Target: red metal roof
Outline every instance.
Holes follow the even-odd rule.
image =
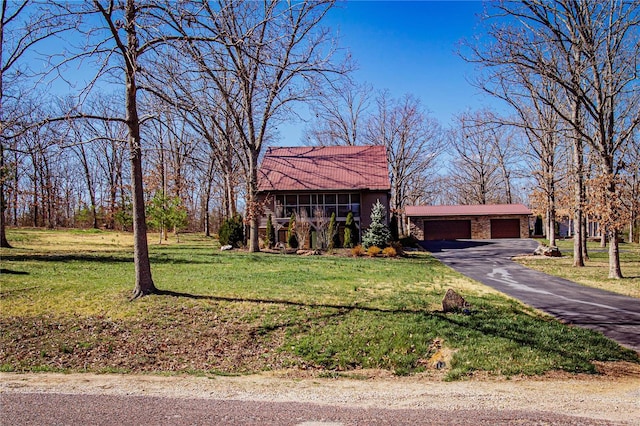
[[[330,147],[296,147],[268,148],[258,173],[259,191],[339,190],[390,190],[390,184],[386,151],[383,146],[334,146]]]
[[[532,213],[527,207],[522,204],[490,204],[488,205],[449,205],[427,206],[409,206],[405,207],[405,212],[407,216],[418,217],[441,216],[473,216],[496,215],[531,215]]]

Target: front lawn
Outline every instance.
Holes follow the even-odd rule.
[[[449,380],[465,377],[480,371],[496,375],[541,374],[548,371],[596,372],[593,361],[639,361],[637,355],[595,332],[564,325],[455,272],[424,252],[398,259],[292,255],[219,251],[217,241],[193,234],[181,237],[182,242],[158,245],[156,236],[150,237],[153,276],[157,287],[170,293],[128,301],[133,287],[132,239],[130,234],[101,231],[52,231],[11,229],[8,236],[16,249],[1,249],[0,300],[0,364],[3,371],[43,371],[146,372],[212,374],[233,374],[285,369],[310,370],[323,374],[353,373],[365,368],[384,369],[402,375],[443,367]],[[441,313],[441,300],[448,287],[457,290],[472,303],[471,315]]]

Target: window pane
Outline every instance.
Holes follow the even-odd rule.
[[[350,210],[349,205],[341,205],[339,206],[338,207],[338,211],[337,216],[340,217],[346,217],[348,213]]]
[[[338,194],[338,204],[349,204],[349,194]]]
[[[332,204],[336,204],[336,195],[334,194],[325,194],[325,204],[329,205]]]
[[[279,203],[280,205],[284,205],[284,196],[282,195],[277,195],[275,198],[276,203]]]
[[[354,216],[360,216],[360,204],[351,204],[351,211],[353,212]]]
[[[351,194],[351,203],[360,203],[360,194],[354,193],[356,194]]]
[[[325,215],[330,218],[332,213],[336,213],[336,207],[334,206],[325,206]]]
[[[277,198],[275,202],[275,207],[274,212],[275,216],[279,218],[283,217],[284,213],[284,205],[283,205],[281,200],[277,200]]]
[[[306,205],[310,204],[310,195],[308,194],[301,194],[303,195],[299,195],[299,204],[304,205]]]
[[[298,204],[297,197],[297,195],[287,195],[286,198],[286,204],[289,206]]]
[[[315,205],[319,204],[318,203],[317,199],[318,197],[316,194],[312,194],[311,196],[311,200],[310,204]]]

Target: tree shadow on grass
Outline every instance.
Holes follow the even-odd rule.
[[[325,308],[352,311],[356,310],[397,314],[431,314],[432,312],[426,310],[412,309],[393,309],[377,308],[366,306],[361,306],[357,304],[350,305],[332,304],[321,304],[300,302],[283,299],[242,298],[236,297],[219,296],[209,295],[198,295],[189,293],[166,290],[158,290],[153,294],[164,296],[178,297],[199,300],[208,300],[230,302],[266,304],[295,306],[315,308]]]
[[[78,254],[73,253],[47,254],[18,254],[2,256],[3,261],[10,261],[21,262],[25,261],[46,262],[79,262],[102,263],[133,263],[133,254],[106,254],[107,252]],[[152,264],[204,264],[220,263],[216,260],[201,261],[190,259],[181,259],[163,255],[151,255],[150,260]]]
[[[27,261],[50,262],[71,262],[75,261],[84,262],[113,263],[128,263],[133,262],[132,257],[128,256],[106,255],[102,254],[98,255],[86,254],[22,254],[18,255],[3,256],[3,261]]]
[[[201,300],[293,306],[313,308],[335,309],[335,311],[308,317],[303,323],[311,323],[319,320],[342,317],[357,311],[396,315],[417,315],[450,324],[455,328],[475,332],[490,339],[508,340],[522,346],[566,360],[557,367],[571,371],[595,372],[592,361],[605,361],[613,359],[639,363],[640,358],[635,351],[620,346],[604,336],[587,329],[578,329],[549,320],[549,328],[537,322],[545,322],[544,319],[529,318],[526,312],[522,311],[515,312],[520,319],[514,317],[509,327],[500,317],[512,317],[513,313],[496,316],[494,312],[476,311],[468,315],[460,313],[445,313],[441,311],[432,311],[425,309],[390,309],[366,306],[323,303],[311,303],[280,299],[255,298],[202,295],[160,289],[156,294],[166,296]],[[252,333],[257,336],[280,329],[301,324],[297,318],[280,323],[258,326]],[[457,342],[461,346],[487,343],[474,342],[474,337],[465,343],[456,336],[445,331],[441,337]],[[577,346],[586,340],[593,350],[584,352],[582,347]]]
[[[537,351],[555,354],[564,359],[570,359],[575,363],[592,365],[592,361],[607,361],[613,359],[617,359],[631,362],[640,363],[640,355],[635,351],[625,347],[601,334],[587,328],[570,326],[561,323],[555,319],[548,319],[549,329],[537,321],[545,322],[545,320],[537,320],[529,317],[522,311],[517,314],[526,316],[520,320],[516,319],[512,321],[523,321],[523,325],[512,327],[506,327],[504,323],[495,318],[482,315],[469,320],[456,315],[450,315],[442,313],[439,316],[457,327],[465,328],[479,332],[483,335],[512,341],[523,347],[528,347]],[[585,351],[581,345],[587,340],[593,351]],[[575,337],[576,343],[572,341]],[[555,338],[550,338],[551,334]]]
[[[6,274],[9,275],[29,275],[29,272],[23,271],[18,271],[2,268],[0,268],[0,275]]]

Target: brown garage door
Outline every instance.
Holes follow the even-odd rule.
[[[424,230],[425,240],[442,240],[465,239],[471,239],[471,220],[426,220],[424,223]]]
[[[491,239],[506,238],[520,238],[520,219],[491,219],[490,223],[491,225]]]

